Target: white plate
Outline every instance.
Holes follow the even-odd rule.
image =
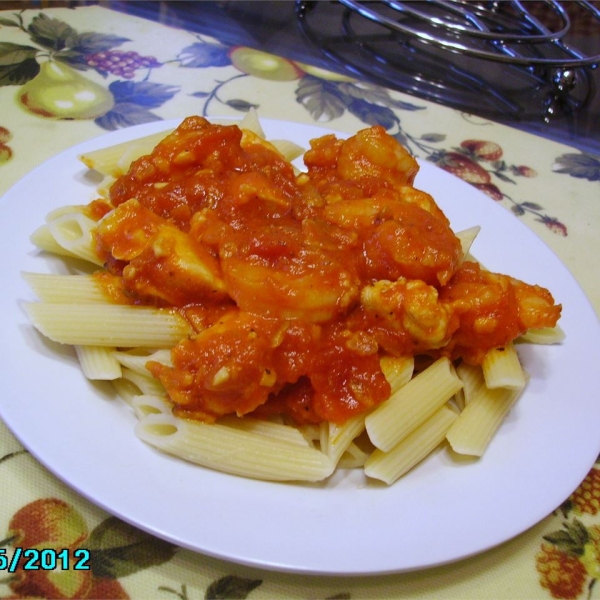
[[[177,125],[163,122],[114,132],[74,147],[35,169],[0,200],[1,314],[2,344],[0,414],[21,442],[51,471],[94,503],[138,527],[177,544],[216,557],[263,568],[310,574],[378,574],[418,569],[461,559],[500,544],[540,521],[565,500],[586,475],[599,452],[600,331],[597,318],[572,276],[547,247],[510,213],[467,184],[428,163],[423,163],[417,185],[432,193],[458,230],[479,224],[483,229],[472,251],[487,267],[548,287],[564,307],[562,323],[568,339],[559,347],[521,347],[521,356],[531,376],[530,385],[480,461],[455,461],[446,450],[435,454],[390,488],[367,481],[359,473],[341,472],[322,485],[302,485],[259,482],[213,472],[158,453],[134,437],[134,418],[127,407],[110,393],[108,386],[94,386],[85,380],[71,351],[43,339],[29,324],[20,302],[35,299],[20,277],[20,271],[61,272],[61,262],[39,257],[27,238],[43,221],[47,211],[63,205],[88,203],[94,196],[95,181],[76,158],[80,153]],[[267,135],[301,143],[327,132],[318,127],[264,120]]]

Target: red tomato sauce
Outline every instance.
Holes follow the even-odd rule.
[[[177,415],[209,422],[225,414],[264,416],[281,414],[299,423],[342,422],[385,401],[391,392],[380,366],[381,354],[443,356],[478,363],[490,348],[508,343],[528,328],[553,326],[561,313],[547,290],[483,271],[474,263],[462,262],[462,249],[446,218],[431,196],[412,187],[418,166],[413,157],[380,127],[371,127],[344,141],[329,135],[313,141],[304,158],[307,171],[299,174],[271,145],[233,125],[212,125],[200,117],[189,117],[148,155],[137,159],[110,189],[111,213],[96,203],[91,209],[100,219],[96,234],[97,249],[108,271],[101,279],[113,301],[176,307],[197,332],[172,349],[172,367],[150,362],[147,368],[164,383]]]

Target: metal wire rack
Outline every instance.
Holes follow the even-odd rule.
[[[475,0],[338,0],[331,3],[296,0],[296,12],[302,31],[325,55],[349,72],[370,80],[475,113],[516,119],[531,118],[545,122],[574,114],[595,95],[595,80],[592,74],[600,62],[600,9],[591,1],[526,0],[479,1]],[[576,22],[571,15],[575,7],[578,12]],[[579,35],[583,23],[587,35]]]
[[[478,2],[463,0],[431,0],[424,2],[393,0],[384,0],[380,2],[362,2],[358,0],[338,0],[347,8],[393,31],[427,44],[431,44],[447,50],[489,60],[527,66],[580,67],[588,65],[595,66],[600,62],[600,53],[589,55],[572,44],[564,41],[573,27],[568,10],[558,0],[546,0],[542,2],[524,2],[520,0],[509,0],[489,2]],[[600,35],[600,10],[586,0],[577,0],[576,4],[589,14],[590,19],[596,21]],[[559,26],[552,29],[539,17],[542,7],[546,8],[547,17]]]

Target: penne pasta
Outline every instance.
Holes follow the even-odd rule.
[[[117,396],[123,400],[128,406],[132,406],[133,400],[142,394],[141,390],[134,384],[124,378],[121,378],[109,381],[110,384]]]
[[[80,155],[79,159],[89,168],[98,172],[115,178],[127,172],[132,162],[138,158],[152,151],[153,148],[169,134],[173,130],[168,130],[140,138],[96,150]]]
[[[342,425],[338,425],[331,423],[327,423],[328,433],[326,442],[321,448],[335,465],[349,448],[352,444],[355,438],[361,434],[365,427],[365,419],[362,414],[352,418]]]
[[[470,228],[456,233],[456,236],[460,241],[463,253],[463,260],[467,259],[469,255],[471,247],[481,229],[478,225]]]
[[[473,399],[469,402],[448,431],[446,437],[453,450],[459,454],[481,457],[498,429],[521,393],[523,389],[498,388],[492,389],[482,386]]]
[[[288,161],[291,161],[299,157],[304,153],[305,149],[301,146],[287,140],[271,140],[270,142],[273,146],[282,156],[282,157]]]
[[[238,430],[248,432],[259,436],[263,436],[293,444],[297,444],[304,447],[310,447],[309,443],[302,433],[295,427],[265,420],[256,419],[248,417],[240,418],[233,416],[227,416],[219,419],[218,423]]]
[[[459,415],[447,405],[443,405],[418,427],[388,452],[375,449],[366,461],[364,467],[366,476],[383,481],[389,485],[406,473],[431,453],[444,439],[448,431]]]
[[[141,419],[151,414],[169,414],[171,409],[170,404],[166,396],[159,394],[141,394],[134,397],[131,402],[131,405],[137,418]]]
[[[93,220],[79,212],[73,212],[64,214],[52,219],[47,222],[48,229],[55,240],[61,247],[77,257],[96,265],[102,266],[103,262],[96,253],[94,247],[92,232],[98,224]]]
[[[565,334],[561,327],[558,325],[552,328],[534,329],[529,330],[518,339],[518,341],[539,344],[558,344],[565,340]]]
[[[96,191],[100,197],[110,201],[110,190],[111,186],[115,183],[116,179],[115,177],[109,175],[105,175],[102,181],[98,186]]]
[[[35,245],[40,250],[45,251],[60,256],[72,258],[77,258],[77,255],[61,246],[56,240],[50,230],[49,225],[45,224],[36,229],[31,235],[30,238],[31,243]]]
[[[122,367],[122,378],[135,386],[141,395],[160,396],[166,397],[166,391],[160,381],[148,374],[139,373],[133,370]]]
[[[121,366],[114,357],[113,349],[109,347],[99,346],[88,346],[76,345],[75,348],[80,365],[85,376],[90,380],[112,380],[120,378],[122,374]]]
[[[324,424],[327,428],[326,436],[321,435],[321,447],[334,463],[338,463],[353,444],[353,441],[365,430],[365,418],[362,414],[350,419],[342,425],[331,423]],[[385,356],[380,359],[382,370],[391,387],[392,395],[396,392],[411,379],[414,369],[414,360],[413,356],[405,357],[395,357]],[[356,464],[356,457],[363,455],[358,453],[351,463]]]
[[[298,429],[301,433],[305,439],[311,446],[316,448],[320,448],[323,433],[320,425],[310,424],[298,425]]]
[[[42,302],[64,304],[106,304],[107,297],[97,280],[92,275],[60,275],[23,272],[22,277]]]
[[[514,345],[512,343],[505,346],[488,351],[482,364],[482,370],[487,388],[497,388],[501,387],[513,389],[522,389],[526,382],[525,375],[522,368]]]
[[[325,454],[313,448],[219,424],[208,424],[177,419],[167,414],[149,414],[141,419],[134,430],[140,439],[161,450],[202,466],[244,477],[274,481],[320,481],[331,475],[335,466]]]
[[[150,153],[154,147],[170,134],[174,130],[170,129],[129,141],[88,152],[79,156],[80,160],[89,168],[112,178],[116,178],[127,172],[132,162],[140,157]],[[249,110],[240,122],[225,120],[222,124],[237,124],[241,129],[245,129],[265,140],[265,135],[259,120],[256,109]],[[287,141],[281,141],[282,148],[286,150]],[[291,153],[295,152],[290,145],[287,152]],[[282,151],[283,156],[287,154]],[[300,155],[296,154],[294,158]]]
[[[410,356],[402,357],[383,356],[380,360],[382,371],[387,380],[390,383],[392,395],[401,387],[410,381],[414,372],[414,357]]]
[[[85,215],[86,211],[86,207],[83,205],[66,205],[54,209],[46,214],[46,223],[60,218],[66,216],[76,214],[81,214]]]
[[[372,443],[381,450],[389,451],[410,433],[425,421],[453,396],[462,387],[462,383],[458,377],[451,362],[446,358],[442,358],[420,373],[367,416],[365,420],[366,429]]]
[[[217,422],[221,425],[258,436],[262,436],[305,447],[312,446],[298,428],[273,421],[250,418],[240,418],[233,416],[224,416]],[[160,414],[171,415],[171,404],[166,396],[160,393],[145,393],[134,397],[131,404],[138,419],[142,419],[146,416]],[[359,450],[355,449],[353,454],[358,454]]]
[[[257,110],[255,108],[251,108],[245,115],[242,120],[236,123],[240,129],[250,131],[263,140],[266,139],[266,136],[260,121]],[[235,123],[235,121],[227,123]]]
[[[62,344],[119,347],[137,347],[170,348],[191,333],[189,326],[181,316],[172,310],[148,307],[102,304],[79,305],[67,304],[25,303],[25,309],[31,321],[38,330],[51,340]]]
[[[458,403],[461,410],[473,399],[478,392],[480,388],[485,387],[485,381],[482,370],[480,366],[472,365],[462,362],[456,369],[457,374],[463,383],[463,387],[457,394],[457,396],[462,398],[462,403]]]
[[[342,469],[354,469],[363,467],[369,455],[369,454],[360,448],[357,444],[353,442],[348,447],[337,464],[338,467]]]
[[[140,354],[139,349],[135,352],[125,352],[115,351],[114,354],[115,359],[123,366],[142,375],[149,376],[149,372],[146,366],[147,362],[150,361],[158,362],[171,367],[171,357],[170,350],[164,349],[155,351],[150,354],[146,353]]]

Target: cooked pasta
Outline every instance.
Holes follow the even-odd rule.
[[[441,358],[430,367],[417,375],[402,387],[385,402],[367,416],[365,422],[367,431],[371,440],[376,447],[383,451],[389,451],[430,417],[462,388],[462,383],[458,377],[450,361],[446,358]]]
[[[92,346],[170,348],[191,332],[191,328],[181,316],[172,310],[148,307],[126,306],[107,304],[80,304],[28,303],[24,305],[31,322],[46,336],[56,342],[63,344]]]
[[[122,377],[122,370],[120,365],[114,356],[114,352],[112,348],[103,346],[81,345],[74,345],[76,353],[83,372],[87,379],[92,380],[114,380]]]
[[[260,479],[279,481],[318,481],[330,476],[335,466],[323,452],[296,442],[247,431],[240,427],[217,424],[209,424],[176,418],[170,414],[150,414],[141,418],[136,426],[136,433],[143,440],[165,452],[172,454],[198,464],[233,474]]]
[[[448,430],[446,437],[453,450],[459,454],[481,457],[501,424],[521,393],[523,389],[499,388],[491,389],[482,384],[471,401],[466,404],[464,409]]]
[[[500,388],[521,389],[525,386],[526,380],[525,375],[522,368],[514,345],[511,343],[504,346],[492,349],[487,353],[482,364],[482,370],[487,388]]]
[[[407,436],[386,453],[376,448],[366,461],[365,466],[365,473],[370,477],[379,479],[390,485],[431,453],[436,448],[440,445],[445,438],[448,431],[458,416],[457,412],[448,406],[443,405],[430,416]]]

